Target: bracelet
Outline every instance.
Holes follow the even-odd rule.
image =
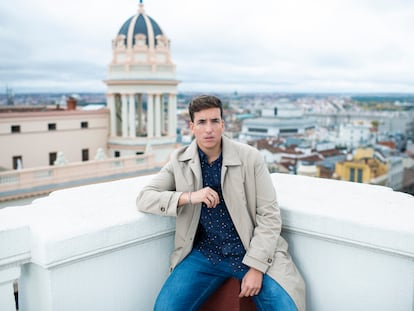
[[[192,205],[191,196],[192,192],[188,192],[188,204]]]

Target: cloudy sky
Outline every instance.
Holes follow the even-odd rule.
[[[408,0],[238,0],[143,0],[146,13],[156,20],[171,41],[173,60],[177,66],[177,78],[181,81],[179,91],[236,91],[240,92],[257,91],[284,92],[395,92],[414,93],[414,0]],[[111,42],[124,22],[137,12],[139,0],[35,0],[15,0],[0,2],[0,94],[8,86],[16,92],[105,92],[106,87],[102,81],[106,78],[108,64],[112,57]]]

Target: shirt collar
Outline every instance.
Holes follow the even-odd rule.
[[[208,158],[206,154],[198,147],[197,147],[200,160],[200,162],[208,164]],[[209,165],[212,165],[218,162],[221,163],[222,159],[222,152],[220,152],[220,154],[218,158]]]

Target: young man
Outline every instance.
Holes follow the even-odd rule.
[[[250,146],[232,141],[224,136],[224,125],[222,103],[218,97],[203,95],[192,99],[189,105],[190,129],[195,138],[191,144],[174,152],[170,160],[147,186],[143,188],[137,199],[137,206],[140,211],[167,216],[176,216],[175,249],[171,258],[171,272],[159,294],[153,310],[172,311],[197,310],[210,295],[229,277],[235,277],[241,280],[240,297],[252,296],[258,310],[269,311],[305,310],[305,286],[303,280],[287,252],[288,244],[280,235],[281,229],[281,218],[272,181],[262,156],[257,150]]]

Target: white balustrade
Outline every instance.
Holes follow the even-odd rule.
[[[166,159],[158,159],[154,160],[153,154],[144,154],[142,155],[137,155],[114,158],[101,159],[82,162],[75,162],[60,166],[52,166],[24,169],[10,172],[10,171],[0,173],[0,202],[13,198],[25,197],[37,194],[50,192],[50,189],[56,189],[68,187],[68,183],[73,183],[82,184],[87,179],[96,181],[111,179],[113,175],[120,176],[124,175],[137,174],[141,171],[155,167],[162,167]]]
[[[15,210],[11,210],[4,213],[0,214],[0,310],[5,311],[9,311],[16,310],[14,295],[14,289],[13,284],[20,277],[21,265],[29,261],[30,257],[30,242],[29,227],[24,224],[24,217],[20,218],[20,214]]]
[[[35,200],[31,205],[0,209],[0,310],[12,310],[12,282],[19,277],[20,266],[19,291],[20,311],[113,310],[151,310],[157,293],[168,273],[169,255],[172,250],[175,220],[171,218],[139,213],[135,206],[135,198],[141,188],[153,176],[146,176],[56,191],[47,197]],[[307,284],[307,303],[309,311],[342,310],[392,310],[409,311],[413,309],[414,247],[414,197],[385,187],[291,175],[273,174],[272,177],[276,188],[284,222],[283,234],[290,243],[290,251]]]

